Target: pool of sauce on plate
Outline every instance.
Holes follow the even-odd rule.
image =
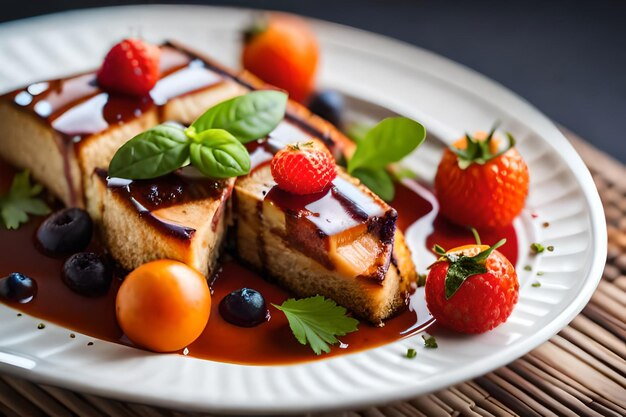
[[[231,260],[225,260],[214,281],[211,317],[203,335],[188,347],[187,355],[215,361],[256,365],[285,364],[311,361],[373,348],[410,336],[425,329],[434,321],[426,314],[422,291],[418,290],[412,296],[409,308],[387,321],[385,327],[377,328],[362,321],[359,326],[359,331],[340,337],[341,345],[333,347],[329,355],[315,356],[308,346],[300,345],[292,335],[285,316],[269,304],[280,304],[290,296],[287,292],[267,281],[263,277]],[[61,325],[73,331],[80,332],[99,339],[122,344],[130,344],[115,321],[115,295],[122,280],[116,277],[108,294],[99,298],[86,298],[73,293],[61,281],[61,271],[64,259],[44,256],[35,248],[33,237],[43,218],[35,218],[15,231],[0,229],[0,276],[5,276],[12,272],[20,272],[35,279],[38,286],[38,295],[26,305],[1,300],[10,307],[49,322]],[[224,321],[218,311],[219,301],[230,292],[245,286],[255,289],[263,294],[270,309],[271,320],[254,328],[237,327]],[[398,212],[398,226],[404,230],[434,209],[427,199],[408,187],[399,184],[393,206]],[[427,241],[428,245],[436,242],[446,248],[473,242],[472,233],[462,228],[453,227],[438,217],[434,222],[434,231]],[[517,257],[517,240],[513,227],[482,235],[483,241],[491,243],[505,236],[509,241],[500,250],[515,264]],[[0,160],[0,192],[7,189],[16,170]],[[94,241],[89,250],[100,251],[100,247]],[[415,311],[423,311],[419,316]]]

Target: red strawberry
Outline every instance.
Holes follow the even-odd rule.
[[[434,187],[440,206],[440,212],[450,221],[462,226],[472,225],[477,228],[497,228],[509,225],[524,207],[529,187],[529,175],[527,166],[521,156],[514,147],[515,141],[511,135],[507,134],[509,142],[505,150],[497,153],[497,144],[493,137],[493,129],[485,139],[477,139],[468,135],[455,143],[453,147],[445,151],[436,174]]]
[[[159,79],[160,73],[159,67],[160,55],[160,48],[137,39],[126,39],[112,47],[106,56],[97,76],[100,87],[106,90],[134,96],[143,96],[147,95]]]
[[[328,150],[319,141],[310,141],[310,142],[288,145],[274,156],[271,162],[271,170],[273,178],[281,189],[294,194],[302,195],[315,193],[323,191],[336,176],[336,167],[334,159]]]
[[[518,299],[519,286],[516,271],[507,258],[495,249],[505,243],[504,239],[491,247],[477,244],[462,246],[446,252],[437,246],[435,250],[441,257],[431,268],[425,284],[425,295],[428,308],[439,324],[462,333],[482,333],[492,329],[506,321]]]

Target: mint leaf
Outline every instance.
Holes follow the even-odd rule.
[[[319,295],[303,299],[289,299],[279,306],[271,304],[284,313],[288,320],[291,330],[298,341],[304,345],[308,343],[315,354],[319,355],[323,352],[330,352],[330,344],[338,343],[336,336],[342,336],[358,329],[358,320],[347,316],[345,308],[337,305],[334,301]]]
[[[12,184],[7,194],[0,196],[0,217],[4,226],[8,229],[17,229],[23,223],[28,222],[28,215],[43,215],[47,214],[51,211],[44,201],[35,197],[42,191],[43,187],[39,184],[30,185],[30,174],[27,169],[15,175],[13,179]]]
[[[364,139],[358,143],[357,148],[353,156],[348,163],[348,171],[351,173],[360,168],[366,168],[375,170],[384,168],[391,163],[399,161],[411,152],[421,144],[425,138],[426,134],[426,130],[420,123],[404,117],[394,117],[385,119],[379,123],[367,133]]]
[[[288,98],[286,94],[278,91],[269,90],[265,91],[257,91],[225,101],[211,108],[193,122],[188,131],[190,136],[209,129],[225,129],[241,142],[245,143],[265,137],[283,120],[285,113]]]
[[[222,129],[208,129],[197,135],[190,146],[190,154],[191,164],[203,174],[212,178],[229,178],[247,174],[250,169],[250,158],[247,151],[240,141],[227,131]]]
[[[350,124],[345,130],[345,134],[354,142],[358,144],[364,140],[367,134],[372,128],[373,126],[369,124],[361,122],[356,122]]]
[[[395,190],[393,182],[389,174],[383,169],[376,170],[363,168],[359,168],[352,173],[352,175],[359,179],[367,187],[385,201],[389,202],[393,200],[395,195]]]
[[[172,172],[186,164],[189,158],[189,140],[181,127],[169,124],[160,124],[134,137],[120,148],[114,156],[109,166],[109,176],[128,179],[149,179],[158,177]]]

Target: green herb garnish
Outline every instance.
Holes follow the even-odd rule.
[[[541,283],[537,281],[535,282],[534,282],[530,285],[533,287],[541,287]]]
[[[49,213],[50,209],[44,201],[36,196],[40,194],[43,188],[40,184],[30,184],[29,171],[25,170],[15,175],[10,188],[6,194],[0,196],[0,215],[1,223],[8,229],[17,229],[22,223],[26,223],[30,215],[44,215]]]
[[[547,246],[547,248],[546,248],[549,252],[553,252],[555,248],[553,247],[555,246],[549,245],[551,246]]]
[[[501,150],[495,153],[491,152],[493,136],[498,126],[497,122],[489,133],[486,139],[483,140],[477,139],[467,133],[465,134],[466,142],[466,146],[464,149],[460,149],[453,146],[449,149],[457,155],[459,168],[465,169],[474,163],[482,165],[503,154],[515,146],[515,139],[510,133],[506,133],[508,144]]]
[[[526,271],[532,271],[532,267],[529,265],[527,265],[522,268]]]
[[[543,276],[544,274],[544,272],[543,271],[539,271],[535,274],[538,276]]]
[[[412,359],[416,357],[417,353],[415,349],[411,348],[410,347],[407,351],[406,356],[407,358]]]
[[[438,345],[436,339],[432,336],[429,335],[427,338],[425,335],[422,335],[423,341],[424,339],[424,344],[425,348],[438,348]]]
[[[277,126],[284,117],[287,101],[287,95],[277,91],[257,91],[225,101],[209,109],[186,129],[178,125],[165,123],[150,129],[136,136],[120,148],[113,157],[109,167],[109,176],[128,179],[150,179],[165,175],[190,164],[207,176],[214,178],[229,178],[247,174],[250,169],[250,157],[243,144],[266,136]]]
[[[541,253],[545,251],[545,247],[542,244],[538,243],[532,243],[530,246],[531,251],[535,254],[537,254]]]
[[[395,190],[392,178],[386,170],[387,166],[402,159],[418,147],[424,140],[426,136],[426,130],[421,124],[410,119],[402,117],[386,118],[371,129],[361,139],[354,141],[358,144],[355,153],[348,162],[347,167],[348,172],[359,179],[369,188],[383,199],[387,201],[392,200],[395,194]]]
[[[319,295],[303,299],[289,299],[279,306],[271,304],[284,313],[288,320],[291,329],[298,342],[304,345],[308,343],[313,351],[318,355],[330,352],[330,344],[335,344],[339,342],[336,336],[342,336],[358,329],[358,320],[346,315],[347,310],[343,307],[337,305],[334,301]]]
[[[427,277],[427,274],[418,274],[417,279],[417,287],[421,287],[425,286]]]
[[[487,272],[485,262],[492,252],[506,243],[506,239],[502,239],[494,245],[482,251],[475,256],[469,257],[462,254],[450,253],[446,252],[441,246],[437,245],[433,246],[433,251],[440,256],[438,261],[447,260],[449,264],[445,280],[445,291],[446,299],[450,299],[460,287],[466,279],[474,275],[482,274]]]

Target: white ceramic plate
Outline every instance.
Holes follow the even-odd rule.
[[[606,255],[606,231],[602,206],[588,170],[568,142],[545,116],[508,90],[459,65],[421,49],[373,34],[315,20],[312,24],[322,44],[323,57],[320,82],[365,101],[373,102],[422,122],[431,134],[449,143],[464,132],[487,128],[497,119],[518,138],[518,147],[531,169],[531,188],[527,211],[515,222],[520,241],[520,265],[532,265],[534,271],[545,271],[540,288],[531,288],[531,273],[520,268],[520,301],[507,323],[484,335],[467,337],[438,333],[438,350],[418,349],[417,359],[407,360],[404,355],[408,347],[422,346],[419,336],[364,352],[293,366],[244,366],[212,362],[175,355],[154,354],[102,341],[89,348],[67,337],[67,330],[51,324],[43,332],[36,329],[36,318],[14,319],[15,311],[0,305],[0,370],[30,379],[94,394],[176,408],[229,413],[293,413],[359,407],[402,399],[442,388],[485,373],[510,362],[537,346],[563,328],[587,303],[600,278]],[[139,34],[152,42],[170,38],[187,42],[231,66],[237,67],[240,30],[251,21],[251,11],[191,6],[142,6],[71,12],[0,25],[0,93],[31,82],[98,67],[108,48],[122,37]],[[421,150],[408,158],[406,163],[427,179],[432,179],[442,146],[432,139]],[[418,244],[427,231],[417,224],[407,234],[420,266],[429,263],[428,253]],[[532,258],[527,257],[528,243],[534,241],[556,246],[556,251]],[[77,335],[79,342],[91,340],[86,336]],[[539,227],[543,221],[551,222],[549,228]],[[539,215],[539,220],[531,219],[530,211]]]

